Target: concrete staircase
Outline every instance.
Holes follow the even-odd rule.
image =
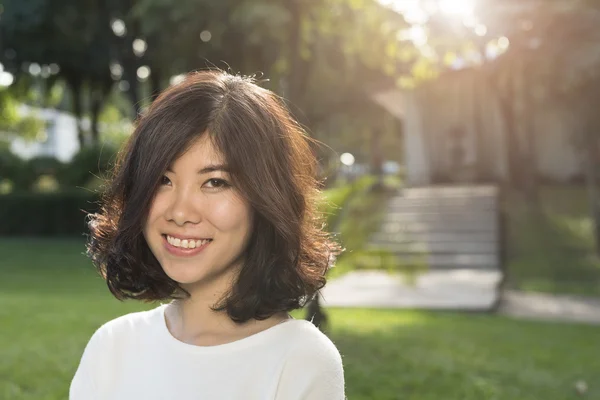
[[[385,248],[397,254],[400,259],[421,255],[429,270],[448,269],[470,269],[499,270],[501,261],[501,230],[499,214],[500,207],[498,189],[491,186],[478,186],[476,187],[438,187],[407,189],[391,199],[388,205],[387,215],[380,229],[371,239],[371,245]]]
[[[503,277],[503,241],[499,190],[492,186],[405,188],[389,201],[386,216],[380,230],[373,235],[370,241],[370,245],[388,249],[397,255],[401,263],[422,263],[425,271],[417,279],[414,285],[407,282],[401,274],[392,275],[379,271],[355,271],[329,283],[322,292],[324,306],[357,307],[396,307],[442,309],[490,310],[498,301],[498,286]]]

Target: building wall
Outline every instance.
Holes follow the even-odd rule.
[[[410,185],[424,185],[442,181],[505,180],[508,176],[507,143],[505,132],[505,123],[497,96],[491,87],[483,69],[450,72],[431,82],[405,94],[404,106],[406,111],[404,118],[406,143],[407,179]],[[555,105],[534,100],[534,106],[527,108],[522,104],[516,104],[516,129],[518,140],[522,142],[526,140],[524,120],[518,116],[524,113],[533,113],[533,143],[538,175],[562,182],[581,173],[580,161],[572,137],[577,115],[563,105]]]
[[[560,181],[566,181],[581,175],[584,167],[574,142],[574,132],[578,123],[578,118],[563,108],[556,106],[546,112],[537,116],[536,121],[536,145],[538,149],[537,156],[537,164],[540,175]]]
[[[19,111],[24,115],[33,115],[46,122],[46,139],[43,141],[27,141],[19,137],[14,138],[11,143],[10,150],[21,158],[28,159],[39,156],[52,156],[63,162],[69,162],[79,149],[77,137],[77,132],[76,119],[69,114],[57,110],[49,109],[35,109],[30,107],[22,106]]]
[[[416,132],[423,132],[423,119],[421,116],[421,110],[417,107],[418,101],[415,97],[417,93],[411,92],[407,92],[403,104],[405,105],[404,124],[404,130],[407,134],[404,135],[405,163],[406,163],[407,183],[410,184],[421,182],[428,182],[430,174],[430,165],[428,161],[428,156],[427,145],[425,141],[426,136],[421,134],[413,134]],[[407,113],[411,115],[411,118],[406,118]]]

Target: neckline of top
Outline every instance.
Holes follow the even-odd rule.
[[[295,323],[303,323],[309,321],[301,320],[297,320],[293,318],[284,320],[277,324],[266,329],[243,338],[223,344],[206,346],[196,345],[183,342],[173,336],[169,330],[167,325],[165,311],[168,304],[162,304],[157,310],[158,318],[160,318],[159,329],[162,337],[172,345],[186,351],[190,351],[198,353],[212,353],[233,351],[257,345],[266,341],[272,336],[281,330],[290,326]]]

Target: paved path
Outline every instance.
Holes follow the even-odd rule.
[[[452,309],[487,310],[492,306],[497,297],[495,288],[500,277],[499,273],[495,271],[477,270],[454,270],[452,271],[431,271],[421,275],[414,286],[406,283],[403,275],[393,275],[380,271],[357,271],[349,273],[328,283],[322,291],[323,302],[324,306],[347,307],[403,308]]]
[[[595,298],[583,297],[560,295],[561,296],[553,295],[528,293],[524,293],[513,291],[505,291],[499,312],[503,314],[519,318],[573,322],[580,322],[600,325],[600,298]]]
[[[421,275],[414,286],[406,284],[402,275],[393,275],[379,271],[355,271],[329,282],[322,291],[322,302],[323,306],[342,307],[390,308],[412,308],[446,310],[488,310],[497,299],[496,286],[500,278],[499,273],[492,271],[468,270],[455,270],[451,271],[431,271]],[[574,322],[582,322],[600,324],[600,299],[523,293],[512,291],[505,291],[499,312],[505,315],[520,318]]]

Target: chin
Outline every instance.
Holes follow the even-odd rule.
[[[164,271],[170,279],[182,285],[191,285],[199,283],[206,280],[206,276],[200,271],[185,266],[175,267],[171,266],[168,268],[163,268]]]
[[[178,265],[171,264],[167,268],[163,268],[167,276],[179,284],[181,287],[189,292],[198,288],[214,287],[218,291],[227,290],[230,288],[232,275],[236,274],[234,268],[226,268],[209,271],[200,266]]]

